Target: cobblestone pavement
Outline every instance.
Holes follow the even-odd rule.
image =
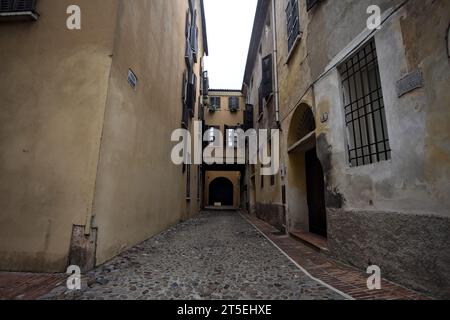
[[[306,300],[321,299],[344,299],[340,295],[307,277],[304,273],[236,212],[208,212],[181,224],[131,249],[89,274],[81,291],[69,292],[61,286],[43,299],[140,299],[239,299],[257,300],[261,299]]]

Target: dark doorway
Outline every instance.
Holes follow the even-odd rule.
[[[209,188],[209,206],[213,206],[217,203],[221,203],[222,206],[233,206],[234,187],[232,182],[226,178],[217,178],[211,182]]]
[[[307,193],[307,199],[309,211],[309,222],[310,232],[327,238],[327,222],[324,191],[324,176],[321,164],[317,157],[316,148],[306,152],[306,171]]]

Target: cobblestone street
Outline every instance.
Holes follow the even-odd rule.
[[[74,292],[69,292],[61,286],[43,299],[226,299],[281,299],[301,300],[324,299],[344,299],[344,297],[313,280],[306,275],[240,215],[235,212],[210,212],[178,225],[167,231],[126,252],[88,275],[83,282],[83,290]]]

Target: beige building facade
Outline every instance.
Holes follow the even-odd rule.
[[[0,93],[0,206],[0,270],[62,272],[70,264],[77,264],[86,269],[102,264],[126,249],[197,213],[203,188],[199,182],[200,166],[180,167],[171,163],[171,132],[182,126],[192,130],[192,121],[199,118],[203,55],[207,54],[206,27],[202,0],[176,0],[172,1],[154,0],[127,1],[119,0],[89,0],[65,1],[37,0],[29,10],[32,14],[17,11],[12,19],[11,10],[0,13],[0,56],[2,63],[0,78],[3,89]],[[80,9],[81,29],[69,30],[67,8],[74,4]]]
[[[204,192],[205,196],[203,206],[206,207],[223,207],[236,209],[241,207],[241,195],[242,191],[241,184],[242,179],[245,169],[245,165],[238,165],[237,143],[235,130],[244,129],[244,115],[246,108],[244,96],[240,90],[209,89],[208,94],[205,98],[207,102],[204,105],[204,118],[203,127],[206,138],[211,137],[210,139],[206,139],[205,148],[210,144],[216,145],[217,139],[213,135],[213,130],[218,130],[222,137],[221,145],[223,148],[223,158],[222,163],[212,163],[213,159],[205,158],[203,168],[205,176],[204,185]],[[232,155],[227,154],[227,150],[232,150]]]
[[[285,229],[292,235],[323,249],[324,242],[332,257],[364,270],[371,265],[379,265],[384,276],[414,289],[439,297],[448,297],[450,261],[447,246],[450,235],[449,204],[445,195],[449,185],[449,161],[450,149],[447,125],[450,114],[449,109],[450,65],[446,47],[450,8],[447,1],[284,1],[260,0],[258,5],[244,82],[244,90],[248,104],[254,105],[254,128],[279,128],[281,132],[281,169],[274,185],[268,188],[266,180],[261,184],[257,168],[249,167],[246,182],[251,211],[280,229]],[[381,10],[380,29],[368,29],[369,5],[377,5]]]

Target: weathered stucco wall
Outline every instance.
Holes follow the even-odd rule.
[[[275,99],[274,95],[268,98],[260,109],[259,89],[262,79],[262,59],[267,56],[274,53],[274,45],[273,40],[274,24],[271,1],[263,1],[265,5],[261,5],[261,9],[256,18],[260,21],[255,24],[261,28],[259,39],[254,39],[257,50],[255,53],[251,74],[246,84],[246,89],[247,103],[254,105],[254,129],[277,129],[275,106]],[[261,175],[261,164],[254,167],[247,167],[253,173],[247,177],[247,184],[253,187],[249,193],[250,205],[250,210],[255,213],[258,217],[281,229],[285,224],[285,210],[282,200],[281,176],[278,174],[273,178]],[[273,74],[273,82],[275,78]]]
[[[450,75],[445,42],[445,36],[450,16],[450,4],[445,1],[411,1],[389,19],[374,36],[377,50],[392,156],[392,160],[359,167],[350,167],[348,162],[343,104],[339,72],[334,68],[318,81],[314,88],[317,117],[327,112],[330,119],[317,130],[319,155],[326,173],[330,247],[333,254],[340,259],[362,268],[370,264],[378,264],[387,277],[436,296],[449,297],[450,277],[450,253],[446,248],[450,234],[450,209],[448,197],[444,196],[449,188],[450,149],[448,132]],[[343,20],[340,24],[333,24],[333,12],[345,12],[336,1],[318,8],[310,26],[310,47],[314,48],[316,60],[312,64],[313,76],[319,76],[335,56],[345,57],[345,53],[355,48],[356,42],[344,49],[351,39],[346,39],[350,35],[356,38],[365,28],[354,28],[358,24],[364,26],[366,21]],[[396,89],[396,82],[417,69],[421,70],[425,86],[399,98]],[[364,0],[361,4],[345,11],[349,16],[358,17],[356,11],[367,7]],[[352,31],[339,33],[332,30],[344,30],[351,27]],[[380,1],[381,7],[388,10],[386,2]],[[327,43],[322,38],[329,34]]]
[[[186,67],[184,59],[185,41],[185,20],[188,2],[183,0],[170,1],[160,0],[145,0],[141,1],[122,1],[120,5],[118,25],[105,121],[94,207],[95,223],[98,229],[97,264],[101,264],[125,249],[138,243],[165,229],[191,214],[187,211],[190,204],[186,204],[186,178],[180,167],[173,164],[170,157],[173,145],[170,140],[172,131],[180,127],[182,117],[181,88],[183,73]],[[130,67],[139,79],[135,91],[127,84],[127,72]],[[192,187],[196,186],[196,166],[191,166],[191,177]],[[200,41],[200,58],[204,52]],[[196,195],[196,189],[191,187],[191,194]],[[199,80],[199,68],[197,63],[196,72]],[[195,6],[199,10],[199,0]]]
[[[73,225],[84,225],[91,210],[107,89],[116,19],[117,0],[39,0],[37,9],[41,18],[36,22],[2,22],[0,28],[0,108],[0,212],[0,270],[38,271],[65,271],[67,264]],[[66,28],[66,8],[74,3],[82,7],[82,30],[70,31]]]

